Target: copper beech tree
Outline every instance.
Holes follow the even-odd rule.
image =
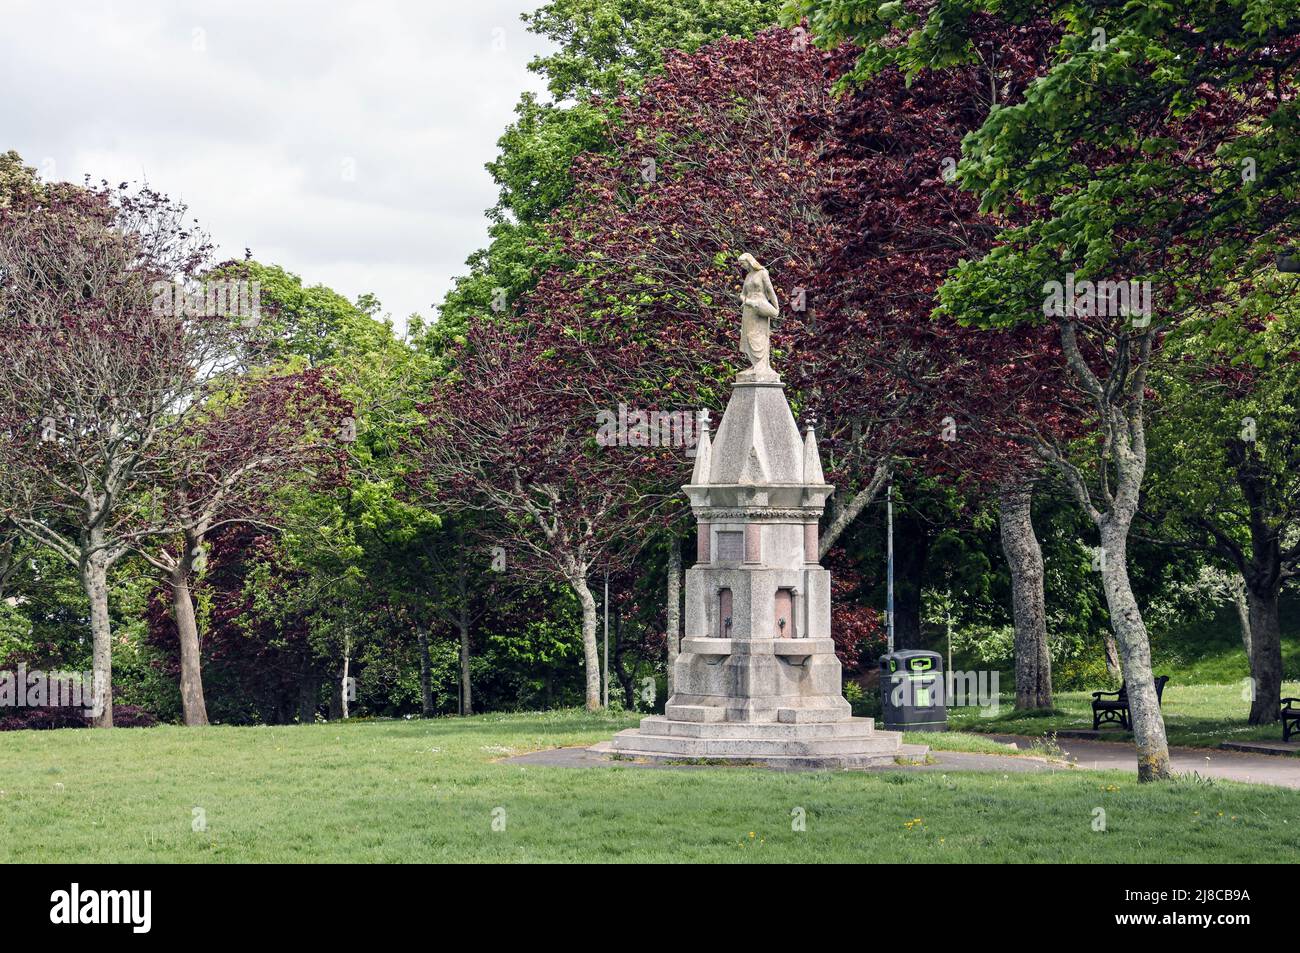
[[[680,629],[680,555],[688,521],[680,486],[688,480],[692,461],[685,447],[698,439],[698,412],[720,413],[739,362],[738,257],[748,251],[771,268],[785,315],[775,366],[790,381],[804,352],[829,346],[805,320],[816,277],[837,243],[840,221],[823,207],[823,196],[834,187],[836,166],[819,160],[834,104],[824,57],[794,31],[768,30],[749,41],[719,40],[690,55],[669,53],[662,73],[636,94],[619,98],[607,130],[609,150],[580,157],[574,165],[575,194],[548,227],[563,264],[547,272],[519,306],[535,326],[551,329],[549,356],[568,369],[556,379],[581,406],[666,416],[686,439],[669,448],[671,433],[653,433],[660,470],[642,476],[647,491],[663,501],[652,523],[667,548],[665,639],[670,692]],[[857,483],[857,470],[839,467],[844,493],[856,500],[855,515],[878,489],[881,481]],[[864,450],[878,429],[857,432],[855,446],[872,460],[872,471],[885,467],[885,439]],[[836,616],[857,621],[862,614],[841,601]],[[843,629],[859,635],[873,630],[869,619]],[[827,548],[848,522],[845,517],[823,539]],[[857,655],[849,639],[841,647],[847,662]]]
[[[594,654],[594,604],[584,580],[593,567],[612,562],[608,553],[667,530],[675,548],[685,510],[679,487],[688,477],[700,408],[720,409],[735,365],[738,318],[736,256],[747,248],[775,263],[787,280],[808,272],[825,227],[815,209],[819,177],[798,172],[812,167],[810,147],[790,140],[791,119],[804,109],[824,109],[829,100],[818,55],[805,47],[793,58],[792,36],[778,32],[749,45],[726,41],[695,57],[671,56],[664,78],[652,81],[642,96],[618,101],[623,116],[608,129],[616,141],[612,153],[583,156],[575,164],[576,195],[553,219],[549,230],[566,264],[542,276],[535,289],[506,313],[482,320],[459,364],[466,377],[435,402],[437,426],[447,426],[448,402],[466,417],[449,426],[490,449],[477,494],[444,487],[453,497],[472,496],[493,510],[496,519],[528,537],[511,536],[513,546],[572,586],[584,610],[584,642]],[[623,407],[630,415],[671,414],[667,434],[644,421],[614,443],[596,441],[599,415],[616,416]],[[530,441],[552,446],[503,463],[496,454],[538,426]],[[593,653],[588,666],[589,703],[597,688]],[[566,555],[559,560],[536,549],[539,542]],[[737,101],[748,102],[748,117],[737,120]],[[447,454],[464,443],[434,441]],[[772,200],[762,211],[753,208],[755,197]],[[488,358],[502,353],[499,369]]]
[[[958,483],[977,497],[996,496],[1013,597],[1017,708],[1049,708],[1052,701],[1042,556],[1029,514],[1035,462],[1011,435],[1035,428],[1058,434],[1075,418],[1048,372],[1055,349],[1051,338],[1031,330],[994,336],[931,319],[937,292],[952,267],[988,251],[1009,219],[980,212],[977,199],[952,181],[963,137],[981,124],[992,108],[1017,103],[1038,74],[1057,31],[1044,23],[996,30],[997,55],[962,67],[905,77],[898,69],[884,69],[836,101],[831,135],[822,136],[821,161],[836,167],[834,187],[823,195],[827,213],[844,222],[832,255],[822,264],[814,330],[826,343],[814,342],[798,382],[816,392],[837,426],[827,426],[823,442],[837,474],[857,468],[868,489],[834,505],[824,545],[829,545],[871,500],[898,466]],[[853,65],[856,50],[845,46],[830,56],[831,71],[839,78]],[[851,439],[869,433],[874,441]]]
[[[416,433],[409,450],[418,464],[411,481],[416,490],[449,512],[477,513],[482,522],[479,534],[488,541],[494,570],[522,579],[567,585],[580,607],[586,707],[594,711],[601,706],[596,604],[591,582],[594,573],[619,566],[644,541],[643,532],[664,498],[657,490],[655,456],[634,446],[602,446],[598,441],[598,422],[590,403],[574,395],[562,376],[570,370],[555,362],[546,346],[549,329],[534,330],[483,321],[472,327],[458,357],[456,373],[437,385],[425,410],[428,425]],[[589,368],[593,392],[601,371]]]
[[[962,77],[939,77],[911,88],[895,75],[861,96],[837,101],[830,91],[837,72],[852,56],[820,53],[798,31],[769,30],[750,41],[720,40],[691,55],[673,54],[638,95],[620,99],[609,151],[582,157],[574,164],[575,194],[549,226],[562,264],[541,277],[534,291],[504,314],[483,321],[479,342],[512,332],[527,341],[505,372],[480,363],[499,343],[467,348],[468,367],[491,380],[511,406],[448,394],[467,417],[455,427],[494,433],[507,425],[491,414],[536,416],[583,433],[599,410],[619,407],[691,415],[699,408],[721,410],[737,360],[737,256],[747,250],[769,266],[784,306],[775,360],[799,407],[818,413],[829,458],[828,475],[843,497],[822,537],[823,554],[881,490],[896,460],[943,456],[943,417],[960,415],[961,392],[949,386],[959,374],[986,375],[987,352],[964,345],[974,334],[930,322],[936,287],[965,252],[989,246],[998,223],[980,218],[973,202],[942,179],[943,162],[986,106]],[[658,446],[602,458],[602,472],[656,504],[645,508],[676,535],[683,512],[678,488],[690,475],[687,454]],[[513,464],[482,471],[502,512],[521,512],[528,481],[512,484]],[[1009,401],[986,403],[980,415],[987,418]],[[526,351],[537,370],[519,370]],[[504,433],[480,444],[504,444]]]
[[[799,31],[768,30],[750,41],[720,40],[689,56],[674,54],[638,97],[626,97],[609,132],[613,150],[577,162],[575,198],[552,228],[571,267],[554,269],[538,285],[539,319],[562,323],[569,336],[560,347],[589,352],[587,363],[613,360],[623,370],[617,399],[646,406],[721,406],[735,357],[735,254],[750,249],[769,265],[785,305],[777,362],[799,405],[817,417],[830,480],[839,487],[821,538],[822,556],[880,494],[896,466],[953,472],[989,493],[1024,471],[1027,454],[1005,435],[1034,421],[1051,432],[1066,416],[1041,378],[1027,386],[1023,370],[1051,353],[1051,339],[1020,333],[990,348],[986,334],[930,321],[936,291],[950,268],[993,244],[1002,220],[979,213],[976,200],[948,180],[964,134],[977,126],[994,102],[1014,100],[1032,80],[1052,31],[1039,27],[1014,32],[991,85],[981,69],[927,74],[908,84],[898,71],[883,73],[856,94],[835,99],[830,86],[853,59],[853,49],[820,54]],[[1026,707],[1051,705],[1040,557],[1022,491],[1007,512],[1018,544],[1008,546],[1025,668],[1035,687],[1019,696]]]
[[[885,345],[880,334],[849,340],[818,323],[838,284],[858,277],[827,272],[851,225],[827,200],[843,170],[831,147],[836,106],[827,70],[832,61],[798,33],[774,28],[748,41],[721,39],[692,54],[669,54],[662,71],[635,96],[623,97],[608,130],[610,151],[581,157],[574,165],[575,195],[549,227],[564,263],[543,277],[528,300],[547,322],[562,326],[577,365],[616,355],[606,406],[620,403],[643,410],[723,409],[738,362],[738,256],[748,251],[769,269],[784,312],[774,334],[774,365],[787,381],[797,410],[815,403],[836,449],[829,474],[847,500],[823,535],[823,552],[879,490],[900,437],[900,408],[913,394],[896,381],[886,382],[862,353]],[[847,352],[835,368],[845,387],[815,400],[818,383],[807,368],[828,366]],[[672,479],[679,485],[688,474],[690,460],[680,454]]]

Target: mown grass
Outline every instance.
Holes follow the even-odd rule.
[[[1272,787],[1188,781],[1142,787],[1128,774],[1079,770],[1050,773],[787,773],[731,768],[676,770],[622,766],[581,769],[502,763],[509,753],[595,742],[636,721],[634,716],[552,713],[401,722],[370,721],[296,727],[17,732],[0,735],[0,861],[128,862],[685,861],[1041,862],[1275,861],[1292,859],[1300,848],[1300,796]],[[206,830],[195,830],[196,808],[204,812]],[[1104,811],[1105,831],[1094,830],[1098,807]],[[800,808],[807,830],[791,829]]]
[[[1239,684],[1217,685],[1186,685],[1171,681],[1165,688],[1162,707],[1169,743],[1177,745],[1215,747],[1223,740],[1281,740],[1281,725],[1250,726],[1247,722],[1249,703],[1243,699],[1243,686]],[[950,709],[949,725],[964,732],[1040,735],[1066,729],[1092,729],[1091,692],[1055,693],[1055,711],[1027,713],[1014,711],[1014,696],[1003,695],[997,715],[988,718],[989,711],[972,707]],[[1103,737],[1121,741],[1131,738],[1129,733],[1110,728],[1103,728]],[[1285,683],[1282,695],[1300,696],[1300,683]]]
[[[936,750],[1015,756],[1025,754],[1022,750],[978,734],[954,730],[943,732],[907,732],[903,742],[910,744],[924,744]],[[876,722],[878,727],[881,723],[878,718]]]

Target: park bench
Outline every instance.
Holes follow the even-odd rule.
[[[1094,719],[1094,730],[1099,730],[1103,723],[1114,723],[1126,730],[1131,730],[1131,720],[1126,689],[1126,684],[1122,684],[1120,689],[1115,692],[1097,691],[1093,693],[1092,707]],[[1160,676],[1153,679],[1157,695],[1158,704],[1162,704],[1163,689],[1170,676]],[[1300,718],[1300,709],[1296,715]]]
[[[1291,735],[1297,731],[1300,724],[1300,707],[1293,707],[1293,705],[1300,704],[1300,698],[1290,697],[1281,699],[1282,705],[1279,712],[1283,730],[1283,741],[1289,741]]]

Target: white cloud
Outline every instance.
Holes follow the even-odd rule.
[[[147,182],[187,204],[226,257],[242,257],[243,249],[350,296],[373,291],[400,323],[412,311],[430,317],[469,253],[486,243],[485,209],[496,201],[496,188],[484,169],[523,89],[542,91],[542,82],[524,67],[546,45],[526,31],[518,16],[541,0],[316,3],[227,0],[221,4],[146,0],[51,7],[47,0],[9,0],[0,45],[0,151],[13,148],[48,178]]]

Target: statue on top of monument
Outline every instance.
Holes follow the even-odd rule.
[[[746,271],[740,301],[742,306],[741,351],[749,360],[754,371],[761,373],[774,373],[770,365],[770,344],[771,322],[779,317],[779,303],[767,270],[748,252],[739,257],[738,262]]]

